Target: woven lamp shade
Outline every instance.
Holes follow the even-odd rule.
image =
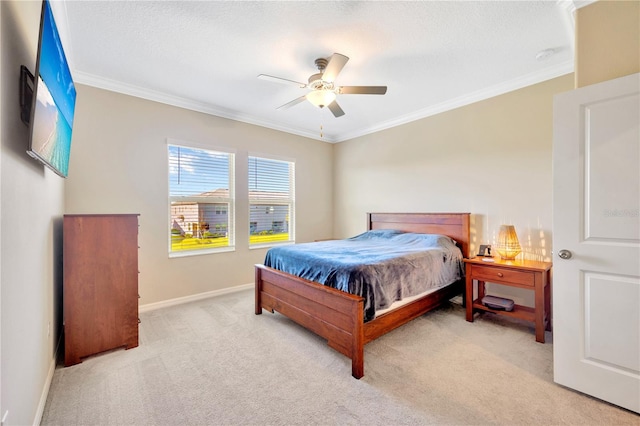
[[[517,255],[521,253],[521,249],[514,225],[501,225],[498,237],[497,246],[496,250],[503,260],[514,260]]]

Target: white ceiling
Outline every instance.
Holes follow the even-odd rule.
[[[237,1],[72,1],[53,2],[53,8],[74,78],[78,82],[330,142],[338,142],[404,123],[568,73],[573,71],[573,2],[561,1],[377,1],[279,1],[259,2]],[[335,81],[339,85],[388,85],[387,95],[339,95],[337,101],[346,114],[336,119],[327,108],[319,109],[306,101],[287,110],[275,110],[279,106],[304,94],[307,90],[256,78],[261,73],[304,82],[317,71],[314,64],[316,58],[329,56],[335,52],[351,58]],[[537,52],[551,48],[556,53],[543,60],[536,60]]]

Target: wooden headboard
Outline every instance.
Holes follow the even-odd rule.
[[[469,258],[470,228],[470,213],[367,213],[367,230],[384,229],[393,229],[408,232],[435,234],[441,234],[446,235],[454,239],[458,244],[465,258]]]

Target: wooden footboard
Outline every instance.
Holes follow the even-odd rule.
[[[255,312],[257,316],[265,309],[272,313],[277,311],[318,335],[326,339],[329,346],[351,359],[352,363],[352,376],[358,379],[364,376],[364,345],[386,333],[441,305],[462,291],[462,281],[450,285],[380,316],[364,324],[364,299],[360,297],[301,278],[261,265],[255,265]]]
[[[352,376],[358,379],[364,375],[364,344],[384,334],[441,305],[462,292],[464,280],[442,288],[424,297],[381,315],[364,324],[364,299],[360,297],[270,268],[263,265],[255,265],[255,313],[259,316],[264,308],[271,312],[277,311],[327,340],[329,345],[352,360]],[[368,213],[367,218],[367,229],[395,229],[408,232],[433,233],[448,235],[458,243],[464,257],[469,256],[469,213]]]
[[[364,299],[320,284],[260,265],[256,265],[255,272],[255,312],[258,316],[265,309],[271,312],[277,311],[327,340],[328,345],[348,357],[352,360],[352,376],[359,379],[364,375],[364,346],[363,325]]]

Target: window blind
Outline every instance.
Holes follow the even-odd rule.
[[[234,154],[171,144],[168,147],[170,219],[170,236],[169,253],[183,255],[205,253],[231,249],[235,246],[234,225]]]
[[[249,217],[249,228],[250,232],[249,239],[250,246],[267,245],[282,242],[295,242],[295,166],[294,162],[278,160],[253,156],[248,156],[248,187],[250,212]]]

